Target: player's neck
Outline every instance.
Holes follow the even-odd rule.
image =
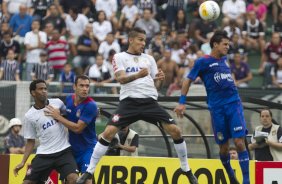
[[[137,53],[137,52],[129,48],[127,48],[129,49],[125,52],[132,55],[141,55],[141,53]]]
[[[34,104],[33,107],[38,110],[42,109],[46,107],[46,105],[47,104],[38,102]]]
[[[75,95],[74,103],[76,106],[84,101],[86,98],[79,97],[78,95]]]
[[[210,55],[210,56],[214,58],[219,59],[221,58],[221,55],[218,53],[214,51],[212,51]]]
[[[34,108],[39,110],[45,108],[48,104],[49,106],[49,100],[44,101],[46,102],[40,101],[36,101],[35,99],[35,104],[33,106]]]

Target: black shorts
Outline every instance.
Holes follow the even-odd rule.
[[[143,120],[150,123],[166,123],[175,124],[175,122],[173,118],[157,103],[157,101],[151,98],[126,98],[121,101],[120,102],[118,107],[116,111],[112,116],[109,122],[108,121],[108,125],[113,125],[119,127],[125,127],[139,120]]]
[[[37,181],[35,182],[41,183],[47,180],[49,175],[54,168],[64,179],[70,174],[79,172],[78,171],[77,166],[74,158],[72,154],[71,148],[68,148],[64,150],[57,153],[45,155],[46,154],[37,154],[32,161],[31,164],[30,168],[28,169],[25,177],[24,180]]]

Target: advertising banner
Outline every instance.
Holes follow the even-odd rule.
[[[133,157],[111,156],[104,156],[98,165],[95,174],[95,179],[97,184],[137,184],[141,183],[148,184],[179,184],[188,183],[188,178],[181,173],[179,159],[177,158],[153,157]],[[219,159],[189,159],[189,163],[193,171],[201,184],[229,184],[229,179]],[[1,167],[9,170],[8,176],[4,179],[10,184],[22,183],[24,177],[28,169],[28,167],[34,155],[30,156],[25,167],[20,171],[18,177],[14,177],[13,170],[17,164],[21,162],[23,155],[10,155],[9,163],[7,162],[7,166]],[[238,160],[232,160],[231,163],[234,170],[239,181],[242,181],[242,176],[240,166]],[[250,174],[251,184],[255,184],[255,161],[250,161]],[[58,174],[54,171],[48,181],[48,184],[58,184]],[[8,155],[0,155],[0,159],[2,157]],[[1,174],[1,181],[5,181],[2,178]]]

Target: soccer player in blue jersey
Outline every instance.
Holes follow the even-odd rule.
[[[81,173],[84,173],[88,167],[93,150],[93,147],[96,145],[97,139],[95,128],[95,124],[96,118],[98,114],[97,106],[94,100],[88,96],[89,92],[90,83],[90,79],[85,75],[81,75],[76,77],[75,82],[73,87],[75,92],[73,95],[67,96],[66,101],[66,113],[67,119],[60,115],[52,106],[47,106],[51,116],[56,119],[69,129],[69,141],[79,169]],[[90,179],[86,182],[92,184],[92,180]]]
[[[227,60],[226,55],[229,48],[229,39],[226,32],[220,30],[215,32],[210,41],[210,45],[212,49],[211,54],[198,59],[191,71],[188,75],[186,80],[183,82],[179,104],[175,109],[175,111],[178,117],[182,117],[185,110],[186,95],[192,82],[199,76],[204,83],[207,93],[207,101],[212,120],[212,125],[216,142],[219,146],[220,150],[220,158],[224,167],[226,170],[230,179],[231,184],[239,184],[230,163],[230,156],[228,152],[229,148],[229,139],[233,138],[236,147],[238,152],[239,160],[243,176],[243,184],[250,184],[249,175],[249,156],[244,141],[247,133],[246,124],[244,118],[243,109],[240,98],[229,68],[227,64]]]

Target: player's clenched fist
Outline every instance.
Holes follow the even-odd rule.
[[[149,73],[147,68],[143,68],[138,72],[138,76],[137,74],[138,78],[141,78],[147,76]]]

